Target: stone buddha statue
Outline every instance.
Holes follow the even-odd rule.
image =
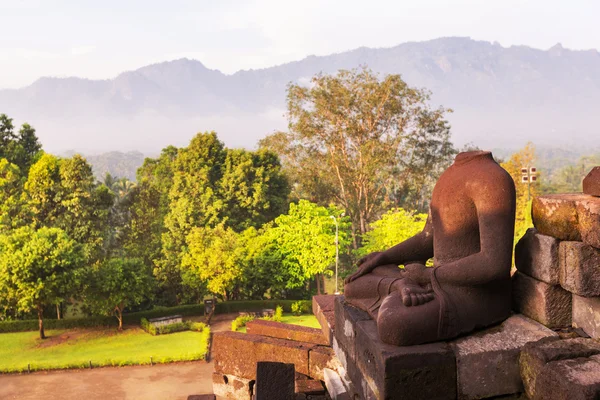
[[[358,271],[346,279],[345,296],[347,302],[368,312],[377,324],[380,339],[386,343],[401,346],[414,345],[454,338],[459,335],[503,321],[511,312],[511,271],[515,216],[515,185],[509,174],[495,162],[490,152],[472,151],[458,154],[453,164],[441,175],[433,191],[428,219],[422,232],[383,252],[371,253],[358,262]],[[426,261],[432,258],[434,267],[425,267]]]

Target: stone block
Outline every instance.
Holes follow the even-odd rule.
[[[309,351],[309,376],[314,379],[323,380],[324,378],[323,371],[325,368],[334,369],[335,371],[340,364],[339,362],[335,357],[334,351],[331,347],[317,346]]]
[[[351,398],[341,378],[338,373],[330,369],[324,369],[324,382],[328,392],[331,398],[335,400],[350,400]]]
[[[187,397],[187,400],[216,400],[216,398],[214,394],[203,394],[201,395],[191,395]]]
[[[600,297],[593,298],[589,298],[573,295],[572,301],[573,325],[576,328],[581,328],[586,334],[595,339],[600,339]]]
[[[517,270],[529,276],[552,285],[559,285],[559,240],[550,236],[540,234],[533,228],[528,230],[524,236],[520,239],[515,248],[515,263]]]
[[[333,332],[335,327],[334,304],[335,298],[338,296],[332,295],[315,295],[312,300],[312,308],[313,312],[321,326],[321,329],[328,345],[331,345],[333,341]]]
[[[261,361],[257,363],[256,371],[255,400],[295,400],[295,373],[294,364],[283,363],[279,362],[265,362]]]
[[[514,310],[551,328],[570,326],[572,321],[571,316],[572,311],[571,300],[571,294],[558,285],[551,285],[528,276],[517,271],[512,277],[513,305]]]
[[[560,283],[563,288],[572,293],[586,297],[600,296],[600,250],[581,242],[563,241],[559,245],[560,268]]]
[[[295,370],[304,375],[309,375],[309,351],[316,345],[309,343],[289,341],[284,339],[274,338],[236,332],[216,332],[213,337],[213,349],[214,371],[223,374],[229,374],[246,379],[256,379],[256,364],[260,361],[282,362],[295,364]]]
[[[521,349],[528,343],[537,341],[549,337],[557,337],[556,333],[536,322],[521,315],[513,315],[501,324],[456,340],[451,343],[456,357],[457,371],[457,390],[459,399],[477,399],[523,392],[518,360]]]
[[[214,372],[212,376],[213,391],[216,396],[219,396],[219,398],[236,400],[251,400],[254,392],[254,388],[255,380],[241,378],[233,375]]]
[[[538,233],[554,237],[561,240],[574,241],[581,241],[596,248],[600,248],[600,198],[584,194],[555,194],[536,197],[532,203],[532,215],[534,225]]]
[[[442,342],[413,346],[394,346],[383,343],[379,338],[376,322],[369,320],[356,321],[356,353],[354,361],[355,365],[363,379],[360,385],[363,391],[363,398],[385,399],[389,398],[400,399],[454,399],[456,395],[456,362],[453,351],[447,343]],[[349,362],[348,373],[352,377],[353,362]],[[353,385],[358,389],[358,385],[353,377]]]
[[[322,384],[320,380],[300,380],[295,382],[295,389],[296,393],[303,393],[309,395],[322,395],[326,393],[325,389]]]
[[[519,364],[521,375],[526,392],[529,397],[533,399],[537,398],[536,386],[538,378],[543,371],[546,364],[560,360],[594,356],[600,353],[600,344],[592,339],[578,338],[559,340],[556,338],[550,338],[525,345],[519,357]]]
[[[534,399],[573,400],[595,400],[600,399],[600,364],[593,358],[577,358],[551,362],[545,365],[537,379]]]
[[[600,197],[600,166],[595,166],[590,172],[583,180],[583,193],[589,195],[593,196]]]
[[[320,329],[313,328],[290,324],[286,324],[279,322],[263,320],[254,320],[246,324],[247,329],[247,333],[252,334],[284,339],[294,341],[311,343],[325,345],[329,344]]]
[[[335,300],[335,322],[336,328],[334,332],[334,335],[339,347],[341,347],[345,352],[347,357],[354,360],[356,355],[355,346],[355,341],[357,328],[356,325],[359,321],[371,320],[369,314],[346,303],[343,296],[338,296]]]

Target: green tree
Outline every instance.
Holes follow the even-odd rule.
[[[427,219],[427,214],[422,213],[410,212],[400,208],[398,209],[393,209],[382,215],[381,219],[371,224],[372,230],[368,231],[363,237],[363,245],[359,250],[359,255],[363,256],[375,252],[386,250],[417,234],[423,230]]]
[[[286,276],[286,288],[290,289],[304,286],[307,280],[317,277],[317,288],[319,295],[321,291],[320,274],[332,274],[330,268],[335,262],[336,245],[335,240],[335,224],[331,216],[338,217],[343,212],[336,208],[326,208],[305,200],[301,200],[297,203],[290,204],[289,212],[276,218],[273,226],[267,233],[275,243],[274,249],[281,260],[282,269]],[[340,222],[339,237],[339,245],[342,250],[347,246],[348,242],[347,230],[348,226],[346,219],[342,218]]]
[[[292,84],[288,88],[287,104],[290,132],[276,134],[261,142],[261,146],[273,149],[281,155],[285,166],[294,182],[297,198],[307,198],[325,205],[332,202],[346,210],[351,221],[355,249],[359,247],[360,236],[368,230],[369,224],[391,205],[403,206],[407,201],[422,209],[428,208],[427,199],[438,175],[451,160],[454,150],[450,142],[449,126],[444,118],[449,109],[433,109],[428,106],[429,95],[426,91],[409,87],[398,75],[387,75],[381,80],[368,69],[347,71],[339,71],[336,76],[322,75],[315,76],[310,87]]]
[[[11,163],[6,159],[0,159],[0,233],[6,232],[17,227],[21,226],[26,218],[22,213],[25,213],[25,209],[23,209],[22,192],[23,180],[19,168],[15,165]]]
[[[123,311],[128,307],[138,305],[152,295],[155,282],[152,275],[152,269],[139,258],[111,258],[100,264],[96,264],[89,268],[86,277],[86,283],[84,293],[84,303],[86,307],[96,313],[115,316],[119,323],[118,329],[122,331],[123,323]]]
[[[25,122],[20,129],[18,134],[14,134],[14,126],[11,119],[4,114],[0,114],[0,158],[6,158],[12,163],[18,166],[25,176],[31,165],[40,157],[41,153],[42,147],[35,133],[35,129]]]
[[[39,332],[41,340],[45,338],[43,319],[43,312],[48,306],[58,304],[72,296],[77,286],[81,261],[81,254],[79,245],[61,229],[43,227],[37,230],[26,227],[18,229],[7,235],[0,236],[0,292],[9,299],[13,299],[18,310],[22,312],[37,312],[39,323]]]

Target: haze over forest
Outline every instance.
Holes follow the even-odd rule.
[[[600,146],[598,105],[600,101],[600,54],[596,50],[572,51],[557,45],[548,50],[539,50],[524,46],[503,47],[496,43],[453,37],[421,42],[406,43],[390,48],[363,48],[322,57],[311,56],[299,61],[259,70],[240,71],[230,76],[207,68],[199,61],[184,59],[145,66],[134,71],[125,72],[110,80],[90,80],[79,78],[41,78],[25,88],[0,90],[0,110],[14,118],[17,123],[27,121],[35,127],[46,150],[53,152],[74,150],[89,154],[113,150],[128,151],[135,150],[154,155],[167,145],[184,146],[197,131],[215,130],[227,146],[253,148],[259,139],[276,130],[286,128],[285,110],[286,88],[289,82],[307,83],[314,74],[366,66],[381,74],[399,73],[411,86],[424,87],[432,91],[432,104],[452,108],[455,112],[448,117],[452,125],[453,142],[458,146],[471,142],[482,148],[518,148],[530,140],[539,146],[571,146],[593,148]]]

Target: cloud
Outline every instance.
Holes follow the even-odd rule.
[[[77,56],[86,55],[91,53],[96,50],[96,46],[77,46],[79,47],[75,47],[71,48],[71,54],[75,56]]]

